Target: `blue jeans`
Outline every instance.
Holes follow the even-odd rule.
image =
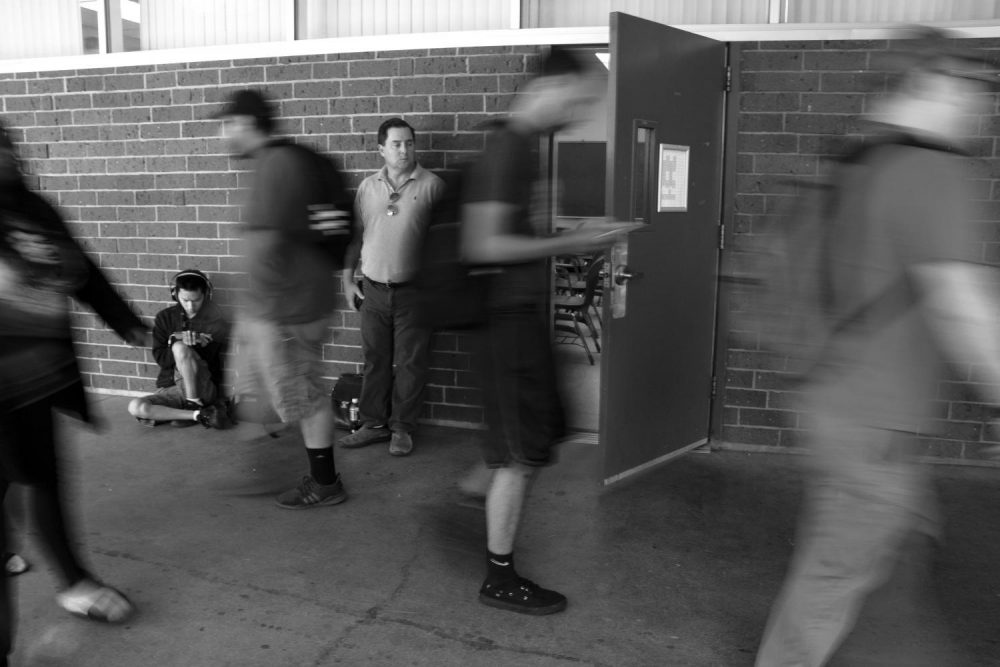
[[[432,331],[422,325],[418,316],[419,301],[417,288],[410,284],[399,287],[389,287],[365,278],[363,290],[365,296],[360,310],[362,343],[364,358],[364,377],[359,402],[361,418],[366,426],[386,424],[394,431],[413,432],[423,407],[423,393],[428,373],[428,350]]]

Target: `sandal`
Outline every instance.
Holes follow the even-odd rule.
[[[22,557],[16,553],[9,552],[4,554],[5,572],[7,576],[16,576],[24,573],[31,569],[31,565]]]
[[[73,586],[57,594],[56,598],[57,602],[64,610],[81,617],[107,623],[121,623],[133,613],[134,607],[125,595],[116,589],[90,579],[84,579]]]

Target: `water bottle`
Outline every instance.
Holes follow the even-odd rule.
[[[356,431],[360,428],[360,413],[359,398],[353,398],[350,404],[348,416],[349,417],[350,429],[352,433]]]

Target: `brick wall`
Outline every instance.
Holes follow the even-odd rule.
[[[483,147],[482,124],[507,109],[511,97],[538,59],[536,47],[500,47],[332,55],[0,75],[2,118],[20,140],[20,153],[35,185],[62,208],[78,237],[148,322],[169,300],[167,281],[181,268],[200,268],[212,275],[218,303],[231,307],[241,280],[237,232],[242,189],[248,182],[247,164],[231,157],[219,136],[220,123],[208,118],[234,88],[262,87],[280,104],[281,132],[336,156],[353,186],[381,164],[375,149],[375,129],[387,116],[402,115],[416,128],[423,166],[442,172]],[[86,384],[99,390],[152,391],[156,368],[149,351],[128,348],[88,310],[80,307],[74,315],[74,331]],[[467,343],[460,335],[436,336],[425,417],[442,422],[481,422],[476,393],[469,388]],[[342,372],[358,372],[362,363],[357,313],[339,309],[325,353],[330,382]],[[339,289],[339,280],[331,280],[331,289]]]
[[[886,61],[887,42],[816,42],[748,43],[741,45],[737,60],[740,69],[738,99],[739,111],[735,167],[736,197],[730,251],[737,251],[786,208],[793,191],[788,179],[811,179],[823,174],[831,158],[843,153],[847,145],[863,136],[865,129],[857,120],[887,90]],[[791,446],[798,436],[799,416],[794,409],[794,396],[782,358],[730,339],[727,351],[721,439],[724,443],[770,447]],[[954,366],[951,379],[940,386],[938,408],[945,436],[922,438],[924,455],[975,460],[987,444],[996,444],[998,435],[986,426],[991,413],[963,382],[971,377],[971,367]],[[983,208],[985,235],[993,241],[982,244],[982,258],[995,264],[999,258],[1000,177],[997,140],[1000,135],[994,94],[991,114],[981,118],[971,145],[978,162],[974,171],[974,186]],[[1000,40],[975,40],[973,44],[1000,59]],[[723,299],[732,308],[741,307],[734,297]]]
[[[240,279],[237,225],[242,186],[247,182],[246,164],[230,157],[218,136],[219,122],[206,119],[233,88],[246,86],[265,87],[280,103],[283,132],[337,156],[354,186],[378,164],[373,131],[386,116],[402,115],[418,129],[422,163],[440,172],[482,147],[480,124],[502,112],[536,60],[534,46],[331,55],[21,74],[0,74],[2,118],[23,140],[19,149],[38,187],[61,206],[79,236],[123,293],[148,320],[168,302],[167,281],[179,268],[196,267],[212,273],[220,303],[230,306]],[[788,177],[816,177],[861,129],[855,121],[885,89],[887,76],[879,70],[886,42],[743,43],[739,49],[739,110],[735,168],[736,200],[731,249],[778,213],[790,194]],[[757,350],[731,345],[727,351],[721,441],[743,445],[787,447],[795,442],[798,422],[782,361]],[[150,391],[155,368],[148,351],[127,348],[88,311],[81,308],[75,315],[75,334],[87,385],[104,390]],[[469,381],[467,344],[461,336],[439,335],[435,340],[426,419],[478,423],[482,417]],[[972,369],[955,367],[954,378],[941,386],[940,414],[947,427],[946,438],[925,439],[926,453],[951,458],[975,458],[979,449],[996,438],[985,426],[989,412],[964,385]],[[983,117],[973,148],[982,160],[976,183],[992,228],[998,211],[997,118]],[[330,381],[341,373],[358,371],[361,361],[357,314],[340,310],[326,350]],[[996,261],[1000,243],[983,245],[984,258]],[[982,48],[1000,51],[1000,41],[980,40]]]

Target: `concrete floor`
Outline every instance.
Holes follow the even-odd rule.
[[[545,471],[534,490],[517,557],[522,573],[567,594],[571,604],[564,614],[534,619],[481,606],[475,598],[483,570],[483,511],[458,502],[453,483],[477,458],[473,432],[439,428],[423,428],[413,457],[390,458],[382,446],[336,453],[351,498],[345,505],[298,512],[277,509],[271,500],[304,470],[305,460],[297,435],[268,438],[259,426],[243,425],[231,431],[140,427],[125,414],[126,398],[94,396],[96,408],[108,423],[98,434],[67,421],[66,436],[72,467],[69,488],[92,569],[130,595],[141,611],[126,626],[105,626],[66,616],[53,602],[54,582],[29,536],[22,551],[36,567],[16,580],[21,621],[13,665],[92,667],[302,667],[331,665],[526,666],[750,666],[769,606],[777,591],[791,550],[801,485],[796,456],[729,453],[694,454],[605,491],[596,486],[594,445],[566,444],[560,465]],[[858,627],[834,662],[835,666],[907,665],[1000,665],[1000,469],[936,467],[949,530],[944,548],[936,553],[930,573],[915,557],[867,606]]]

